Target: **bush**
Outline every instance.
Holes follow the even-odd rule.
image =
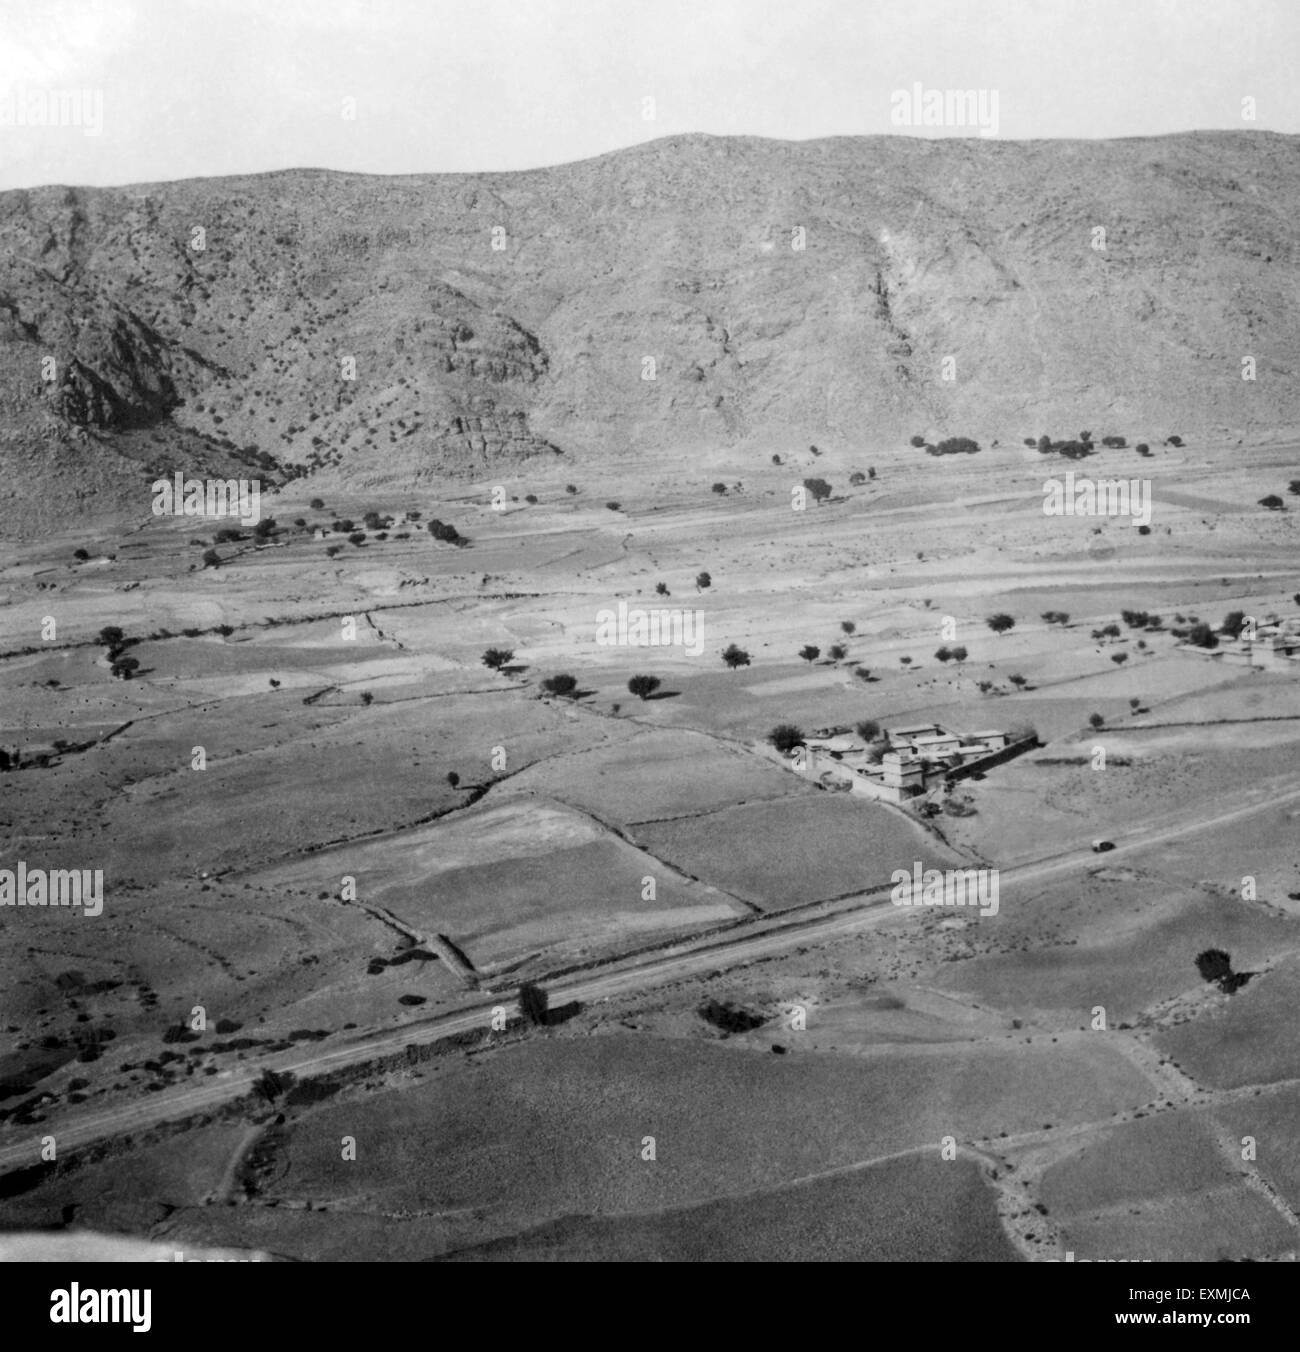
[[[804,744],[804,734],[797,726],[789,724],[780,724],[771,730],[767,739],[770,745],[783,754],[789,754],[795,747]]]
[[[649,696],[659,689],[661,682],[659,678],[649,675],[634,675],[628,682],[627,687],[629,691],[643,701],[647,700]]]
[[[760,1016],[728,1003],[711,1000],[699,1007],[698,1012],[703,1019],[729,1033],[741,1033],[751,1031],[764,1023],[764,1019]]]
[[[518,996],[520,1013],[532,1026],[542,1026],[547,1022],[548,998],[545,991],[534,982],[526,981],[520,984]]]
[[[978,453],[981,449],[978,443],[972,439],[964,437],[956,437],[943,440],[934,447],[933,454],[942,455],[963,453],[968,454]]]

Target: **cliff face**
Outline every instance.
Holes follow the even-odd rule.
[[[532,459],[652,458],[668,470],[721,447],[762,456],[788,445],[882,446],[923,428],[1006,439],[1042,433],[1251,433],[1298,428],[1296,367],[1300,348],[1300,139],[1244,132],[1086,143],[847,138],[801,144],[705,137],[669,139],[581,163],[527,173],[380,178],[310,171],[99,190],[56,188],[0,194],[0,518],[8,530],[45,528],[78,511],[139,511],[150,471],[268,469],[268,462],[333,485],[419,484],[513,472]],[[1255,359],[1255,381],[1242,380],[1244,357]]]

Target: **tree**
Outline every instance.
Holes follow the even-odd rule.
[[[374,697],[373,692],[367,690],[361,693],[361,698],[363,705],[368,706],[373,702]],[[280,683],[273,680],[272,685],[277,685]]]
[[[1230,957],[1227,952],[1217,949],[1206,949],[1195,958],[1195,964],[1202,979],[1208,982],[1221,982],[1232,975]]]
[[[1140,698],[1136,697],[1131,697],[1129,700],[1130,708],[1135,715],[1139,710],[1141,706]]]
[[[605,506],[612,511],[618,511],[621,507],[621,502],[614,500],[605,502]]]
[[[920,448],[926,445],[926,440],[923,435],[918,434],[911,436],[910,443],[913,448]]]
[[[847,648],[842,644],[837,643],[832,645],[828,649],[827,654],[830,659],[835,662],[842,661],[847,655]]]
[[[1233,639],[1237,639],[1245,627],[1246,615],[1242,612],[1238,610],[1227,613],[1221,627],[1221,632]]]
[[[961,453],[968,454],[978,453],[981,448],[975,440],[965,437],[945,438],[934,447],[934,453],[938,455],[957,454]]]
[[[1179,448],[1183,447],[1183,441],[1180,435],[1172,435],[1166,438],[1166,444]]]
[[[771,458],[771,463],[778,466],[782,464],[782,460],[780,455],[774,453]]]
[[[859,486],[866,482],[866,476],[860,471],[854,471],[849,477],[849,482],[851,486]]]
[[[1209,625],[1202,622],[1194,625],[1188,630],[1187,641],[1191,645],[1208,649],[1212,649],[1218,647],[1218,639],[1211,629]]]
[[[876,471],[874,467],[868,467],[868,476],[869,480],[874,480],[876,477]]]
[[[1023,689],[1028,683],[1028,678],[1019,673],[1011,675],[1008,680],[1019,689]]]
[[[454,771],[449,771],[446,777],[448,784],[453,790],[457,788],[460,782],[460,777],[458,773]]]
[[[669,589],[665,583],[661,581],[657,583],[655,588],[656,594],[665,596],[670,595]]]
[[[78,561],[88,561],[89,557],[90,557],[88,551],[83,548],[79,548],[74,551],[73,557]]]
[[[221,557],[215,549],[209,549],[202,555],[202,561],[205,568],[210,567],[218,567],[221,563]]]
[[[866,719],[858,722],[855,726],[855,731],[865,742],[872,742],[878,739],[880,735],[880,726],[875,720]]]
[[[319,497],[315,497],[310,500],[309,506],[312,510],[322,510],[325,506],[323,499]]]
[[[518,996],[520,1013],[533,1027],[546,1025],[548,1012],[548,998],[545,991],[534,982],[526,981],[520,984]]]
[[[963,646],[957,646],[951,650],[951,657],[959,664],[965,661],[967,657],[967,649]]]
[[[803,487],[814,499],[819,504],[831,496],[832,490],[828,482],[820,478],[805,478],[803,482]]]
[[[1006,632],[1013,628],[1015,624],[1014,618],[1004,613],[999,613],[987,618],[986,623],[990,629],[999,634]]]
[[[116,658],[111,667],[111,674],[116,677],[129,680],[134,672],[139,669],[140,664],[138,660],[132,657],[127,656]]]
[[[1095,729],[1098,729],[1103,726],[1105,720],[1103,716],[1098,713],[1092,713],[1089,717],[1089,725]]]
[[[953,655],[950,649],[945,646],[941,646],[934,654],[935,658],[942,663],[946,663],[951,659]]]
[[[1145,443],[1138,443],[1135,448],[1137,453],[1143,456],[1148,456],[1151,454],[1149,444]]]
[[[659,678],[649,675],[634,675],[628,682],[627,687],[630,693],[634,694],[643,702],[660,687],[661,683]]]
[[[566,484],[565,489],[566,494],[575,496],[578,491],[577,487],[572,484]]]
[[[1111,661],[1117,665],[1121,665],[1128,660],[1128,654],[1125,652],[1119,652],[1111,654]]]
[[[708,589],[711,585],[711,575],[706,571],[701,571],[694,580],[698,590]]]
[[[1049,453],[1052,449],[1052,444],[1051,439],[1047,434],[1043,434],[1038,441],[1037,446],[1039,453]]]
[[[491,647],[482,654],[482,663],[493,671],[499,671],[513,660],[514,654],[513,650]]]
[[[1270,510],[1285,510],[1285,504],[1282,498],[1275,494],[1271,494],[1264,497],[1259,500],[1259,505],[1263,506]]]
[[[564,697],[569,697],[577,690],[577,679],[569,674],[558,674],[541,681],[542,688],[549,694]]]
[[[270,537],[277,527],[274,518],[262,518],[254,527],[253,532],[254,540],[263,541]]]
[[[767,739],[772,746],[783,754],[789,754],[795,747],[804,744],[804,734],[797,726],[789,724],[781,724],[772,729]]]
[[[711,491],[717,495],[725,495],[727,491],[725,483],[719,482],[714,482],[711,487]]]
[[[841,631],[846,635],[850,636],[854,634],[856,629],[856,624],[852,621],[842,621],[840,624]]]
[[[810,663],[817,659],[820,655],[820,648],[814,645],[806,645],[799,650],[799,656]]]
[[[1079,433],[1079,441],[1086,443],[1090,442],[1092,439],[1091,431],[1085,430]]]
[[[913,660],[910,655],[904,655],[899,658],[901,664],[904,666],[910,666]]]
[[[111,648],[117,648],[121,646],[125,638],[124,630],[117,626],[106,626],[99,631],[97,638],[98,643]]]
[[[721,654],[722,660],[730,669],[734,670],[740,667],[750,665],[750,654],[732,642]]]
[[[1292,495],[1300,495],[1300,479],[1294,479],[1289,482],[1288,487],[1288,492]]]
[[[871,669],[863,665],[859,665],[854,668],[854,675],[865,682],[871,679]]]

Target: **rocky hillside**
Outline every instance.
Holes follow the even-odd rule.
[[[883,447],[921,428],[1007,439],[1042,433],[1259,433],[1300,427],[1296,374],[1300,353],[1300,138],[1242,131],[1090,143],[844,138],[802,144],[697,136],[668,139],[576,164],[521,173],[380,178],[309,170],[101,190],[58,187],[0,194],[0,527],[31,532],[91,511],[148,511],[147,481],[156,472],[222,470],[364,487],[510,475],[538,457],[549,466],[625,457],[690,467],[726,450],[742,463],[790,446]],[[1256,381],[1242,380],[1242,357],[1255,357]]]

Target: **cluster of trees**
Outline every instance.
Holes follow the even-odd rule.
[[[106,647],[111,673],[116,678],[129,680],[140,667],[139,660],[126,654],[126,649],[140,641],[135,638],[128,638],[120,626],[110,625],[101,629],[96,640]]]
[[[469,546],[470,542],[468,538],[461,535],[453,525],[441,521],[435,518],[427,522],[427,531],[435,539],[461,547]]]

